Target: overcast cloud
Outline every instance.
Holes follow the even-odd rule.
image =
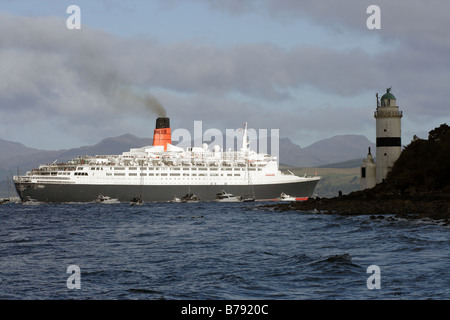
[[[377,1],[382,10],[382,30],[367,30],[365,23],[368,16],[365,11],[370,2],[364,1],[302,1],[274,0],[206,1],[210,10],[233,16],[256,14],[287,24],[294,19],[304,19],[335,32],[357,37],[376,35],[382,45],[379,50],[369,51],[364,47],[356,47],[345,50],[303,43],[287,48],[271,43],[248,42],[218,47],[211,42],[194,41],[164,42],[153,36],[124,37],[86,25],[76,32],[65,28],[65,17],[25,17],[0,12],[0,113],[1,121],[0,138],[30,143],[25,137],[34,126],[35,140],[54,135],[52,139],[29,146],[46,148],[63,147],[65,141],[70,148],[83,143],[94,143],[104,138],[129,132],[141,136],[151,136],[155,117],[166,114],[171,118],[173,127],[191,128],[194,120],[204,120],[204,128],[237,128],[246,120],[255,128],[279,128],[281,136],[287,136],[303,147],[307,145],[303,142],[345,133],[367,134],[374,130],[375,91],[383,94],[386,87],[391,85],[405,116],[406,134],[417,133],[422,135],[441,123],[448,122],[450,113],[447,103],[450,63],[450,17],[450,3],[443,1]],[[174,0],[165,10],[181,2]],[[203,4],[204,0],[191,0]]]

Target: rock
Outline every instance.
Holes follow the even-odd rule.
[[[350,194],[339,197],[331,198],[312,198],[302,202],[288,203],[283,203],[272,205],[267,205],[278,211],[285,211],[294,210],[315,212],[327,214],[354,215],[370,215],[370,219],[384,219],[386,214],[390,214],[405,218],[429,218],[435,220],[448,221],[450,218],[450,194],[438,191],[415,192],[411,195],[406,194],[396,195],[391,192],[384,192],[380,191],[381,187],[375,187],[374,190],[357,191]]]

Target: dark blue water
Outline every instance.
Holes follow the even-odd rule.
[[[42,204],[38,206],[8,205],[0,206],[0,299],[267,299],[273,300],[312,299],[450,299],[449,227],[425,221],[406,221],[372,220],[367,216],[348,217],[302,212],[279,212],[259,209],[260,203],[207,203],[187,204],[167,203],[149,204],[133,208],[126,204],[113,205],[97,204]],[[67,289],[67,279],[72,275],[66,272],[69,265],[77,265],[80,269],[80,289]],[[370,265],[378,265],[380,289],[368,289],[367,280],[372,274],[366,271]]]

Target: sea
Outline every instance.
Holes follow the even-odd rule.
[[[0,300],[7,300],[223,300],[264,301],[287,300],[444,300],[450,299],[450,227],[430,220],[415,220],[399,219],[387,213],[380,218],[367,215],[346,216],[297,211],[277,211],[263,202],[233,203],[201,202],[197,203],[144,203],[141,207],[127,204],[72,204],[0,205]]]

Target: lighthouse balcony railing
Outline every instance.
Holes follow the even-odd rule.
[[[375,111],[374,113],[374,117],[376,118],[380,116],[385,117],[402,117],[402,111]]]

